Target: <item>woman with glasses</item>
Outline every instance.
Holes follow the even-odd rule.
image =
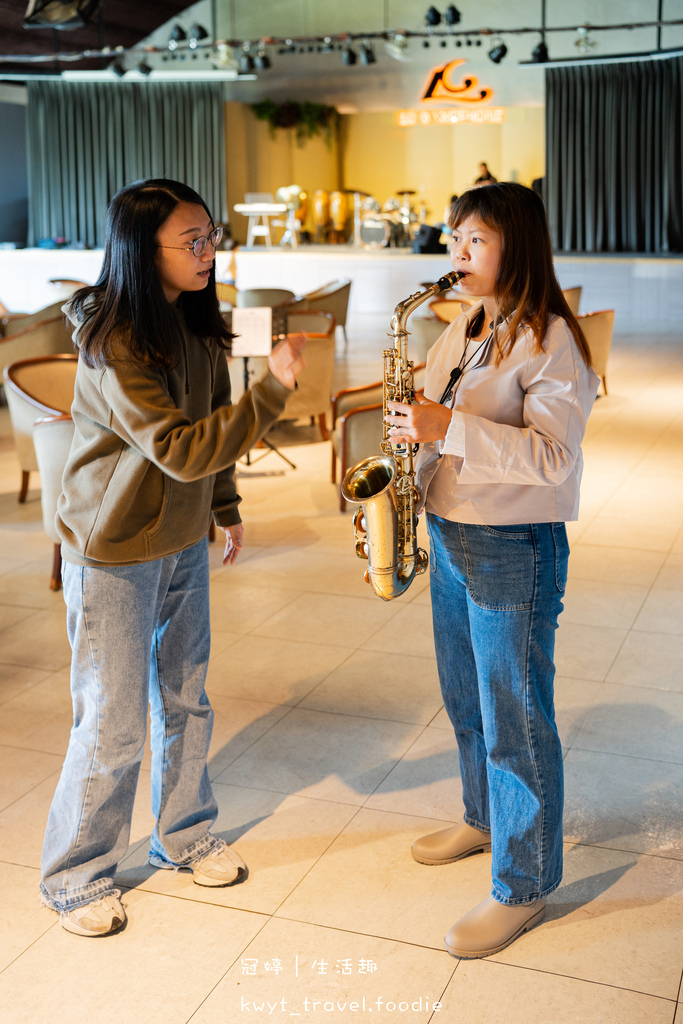
[[[110,201],[103,269],[96,285],[79,290],[65,309],[74,324],[79,357],[73,407],[74,439],[65,471],[56,522],[62,541],[67,626],[72,652],[71,685],[75,718],[68,749],[50,812],[43,849],[41,894],[44,904],[59,913],[62,926],[77,935],[97,936],[118,930],[127,920],[113,881],[117,865],[127,849],[136,787],[145,743],[148,704],[151,718],[151,790],[155,824],[148,857],[155,868],[190,869],[194,883],[206,886],[227,886],[245,876],[246,868],[238,854],[209,831],[218,813],[206,766],[213,715],[204,687],[209,655],[209,580],[207,538],[211,517],[227,537],[223,565],[233,564],[243,543],[233,467],[278,417],[302,367],[303,335],[292,336],[272,349],[267,375],[232,406],[226,352],[231,338],[221,317],[215,290],[215,250],[222,236],[202,198],[186,185],[170,180],[146,180],[125,187]]]

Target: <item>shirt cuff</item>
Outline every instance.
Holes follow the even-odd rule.
[[[445,438],[441,443],[441,454],[456,456],[463,458],[465,457],[465,419],[463,414],[453,410],[450,424]]]

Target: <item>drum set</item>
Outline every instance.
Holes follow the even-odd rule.
[[[410,199],[416,192],[410,189],[400,190],[381,204],[376,197],[362,190],[327,191],[320,188],[313,193],[313,209],[315,228],[314,242],[338,244],[350,241],[355,249],[377,250],[386,247],[411,247],[420,221],[424,220],[425,210],[415,210]],[[352,218],[352,233],[347,229]]]
[[[425,222],[426,212],[423,204],[416,210],[411,201],[416,191],[408,189],[400,190],[381,204],[376,197],[363,190],[350,189],[329,191],[320,188],[312,194],[314,233],[313,241],[318,244],[349,244],[358,249],[377,250],[386,247],[406,248],[412,245],[420,223]],[[271,218],[284,214],[284,219],[272,221],[272,226],[285,228],[279,245],[297,248],[300,234],[306,241],[311,239],[303,231],[309,211],[309,196],[298,184],[277,188],[274,202],[271,194],[248,194],[245,203],[235,205],[235,211],[249,217],[248,246],[254,246],[257,238],[262,238],[268,247],[273,246],[270,231]]]

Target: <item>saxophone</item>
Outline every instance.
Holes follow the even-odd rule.
[[[407,319],[416,308],[441,291],[454,286],[463,275],[455,271],[445,275],[429,288],[412,295],[396,306],[391,323],[394,347],[384,351],[383,399],[383,438],[380,445],[381,454],[364,460],[346,472],[342,485],[342,494],[347,501],[358,504],[353,520],[354,536],[357,556],[369,561],[365,577],[379,597],[388,602],[407,591],[415,576],[425,572],[428,566],[428,555],[417,543],[416,489],[414,484],[413,445],[408,443],[391,443],[386,420],[388,402],[414,403],[413,362],[407,360]]]

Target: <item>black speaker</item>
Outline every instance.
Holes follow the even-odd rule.
[[[439,241],[441,234],[440,229],[427,224],[421,224],[413,242],[412,247],[414,253],[431,254],[441,254],[447,252],[447,246]]]

